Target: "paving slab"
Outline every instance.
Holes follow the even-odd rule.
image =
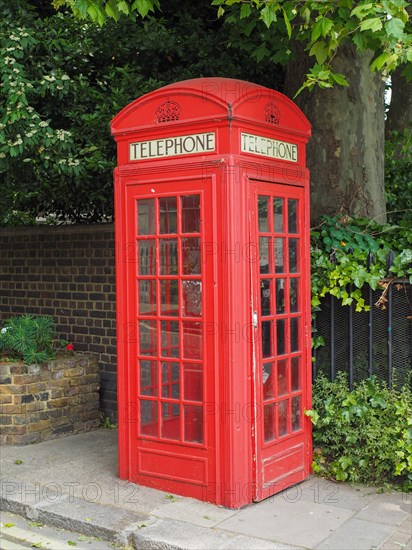
[[[279,494],[275,499],[273,498],[251,506],[239,512],[234,516],[219,524],[219,528],[230,531],[277,541],[286,544],[299,546],[307,548],[312,548],[318,544],[353,515],[355,511],[319,504],[312,504],[299,500],[295,502],[283,500]]]
[[[376,494],[369,504],[368,504],[356,514],[356,518],[366,520],[375,521],[379,518],[379,522],[394,525],[400,525],[412,512],[412,503],[411,496],[405,493],[397,492],[388,493]]]
[[[312,477],[298,485],[299,499],[309,503],[318,504],[322,504],[359,511],[365,507],[376,495],[377,489],[363,486],[354,486],[340,482],[336,482],[316,477]],[[286,498],[293,499],[292,488],[285,492]]]
[[[237,511],[203,502],[190,498],[177,498],[174,502],[170,502],[166,505],[153,509],[150,514],[160,518],[166,518],[178,520],[184,519],[184,521],[196,525],[206,527],[214,527],[225,520],[235,515]]]
[[[371,550],[379,548],[384,544],[393,531],[391,526],[387,524],[363,520],[355,518],[352,518],[335,530],[332,534],[314,548],[321,550]]]

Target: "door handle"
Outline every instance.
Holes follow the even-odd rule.
[[[258,316],[257,312],[253,312],[252,316],[252,320],[253,328],[257,329],[258,327]]]

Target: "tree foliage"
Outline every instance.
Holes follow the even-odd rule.
[[[341,46],[349,42],[355,44],[360,53],[371,49],[374,53],[370,68],[383,72],[384,76],[402,64],[412,63],[412,27],[408,13],[408,2],[404,0],[383,0],[379,2],[372,2],[365,0],[213,0],[212,5],[217,6],[219,16],[225,16],[228,22],[235,24],[238,30],[243,31],[246,47],[251,34],[257,28],[261,39],[254,51],[255,58],[287,59],[291,52],[290,40],[303,41],[314,60],[314,64],[307,75],[302,87],[311,89],[316,85],[325,88],[338,84],[347,85],[345,75],[332,72],[332,60]],[[107,18],[119,19],[122,14],[134,17],[138,14],[144,17],[151,11],[161,7],[162,3],[157,0],[53,0],[54,7],[69,6],[77,17],[90,18],[102,26]],[[277,34],[277,40],[273,41],[270,34],[262,33],[259,29],[260,22],[267,28],[275,27]],[[412,70],[409,65],[408,72],[412,78]]]
[[[109,20],[103,29],[90,21],[80,22],[69,12],[51,13],[44,9],[44,2],[17,0],[11,3],[0,0],[2,15],[0,22],[0,74],[2,81],[0,101],[5,108],[0,111],[0,224],[32,223],[38,216],[51,217],[55,221],[86,223],[111,220],[113,211],[113,187],[112,170],[115,165],[116,148],[109,129],[110,119],[132,100],[154,89],[172,82],[196,76],[210,76],[218,73],[228,77],[250,79],[272,87],[281,79],[277,67],[259,67],[244,53],[220,47],[226,36],[221,22],[209,17],[211,11],[208,0],[195,6],[187,2],[184,10],[178,12],[176,0],[167,1],[161,16],[156,18],[149,16],[138,22],[125,19],[121,26]]]

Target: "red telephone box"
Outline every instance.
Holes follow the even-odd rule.
[[[223,78],[204,78],[175,83],[143,96],[124,108],[112,121],[111,128],[118,146],[118,166],[115,171],[115,197],[116,211],[119,440],[119,477],[136,483],[234,508],[265,498],[309,476],[311,461],[311,429],[303,411],[311,406],[311,378],[309,248],[309,174],[306,167],[305,148],[311,132],[309,122],[293,102],[278,92],[248,82]]]

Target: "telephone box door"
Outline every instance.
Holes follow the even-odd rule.
[[[210,213],[210,182],[195,178],[190,181],[154,183],[127,187],[127,241],[130,248],[127,291],[128,313],[126,336],[129,353],[121,372],[126,378],[128,390],[127,398],[130,448],[130,479],[135,482],[203,499],[210,486],[215,484],[215,430],[213,422],[206,423],[205,403],[214,401],[213,368],[213,339],[206,334],[206,321],[213,318],[213,292],[211,262],[204,253],[205,243],[212,240]]]
[[[261,500],[305,478],[309,472],[310,462],[308,436],[308,419],[304,417],[304,410],[308,407],[307,396],[308,372],[310,359],[307,344],[307,307],[306,298],[309,288],[306,252],[307,245],[304,232],[304,189],[296,186],[252,182],[251,204],[251,242],[259,251],[259,261],[251,263],[253,323],[254,336],[253,341],[254,388],[256,405],[254,438],[255,454],[255,500]]]

